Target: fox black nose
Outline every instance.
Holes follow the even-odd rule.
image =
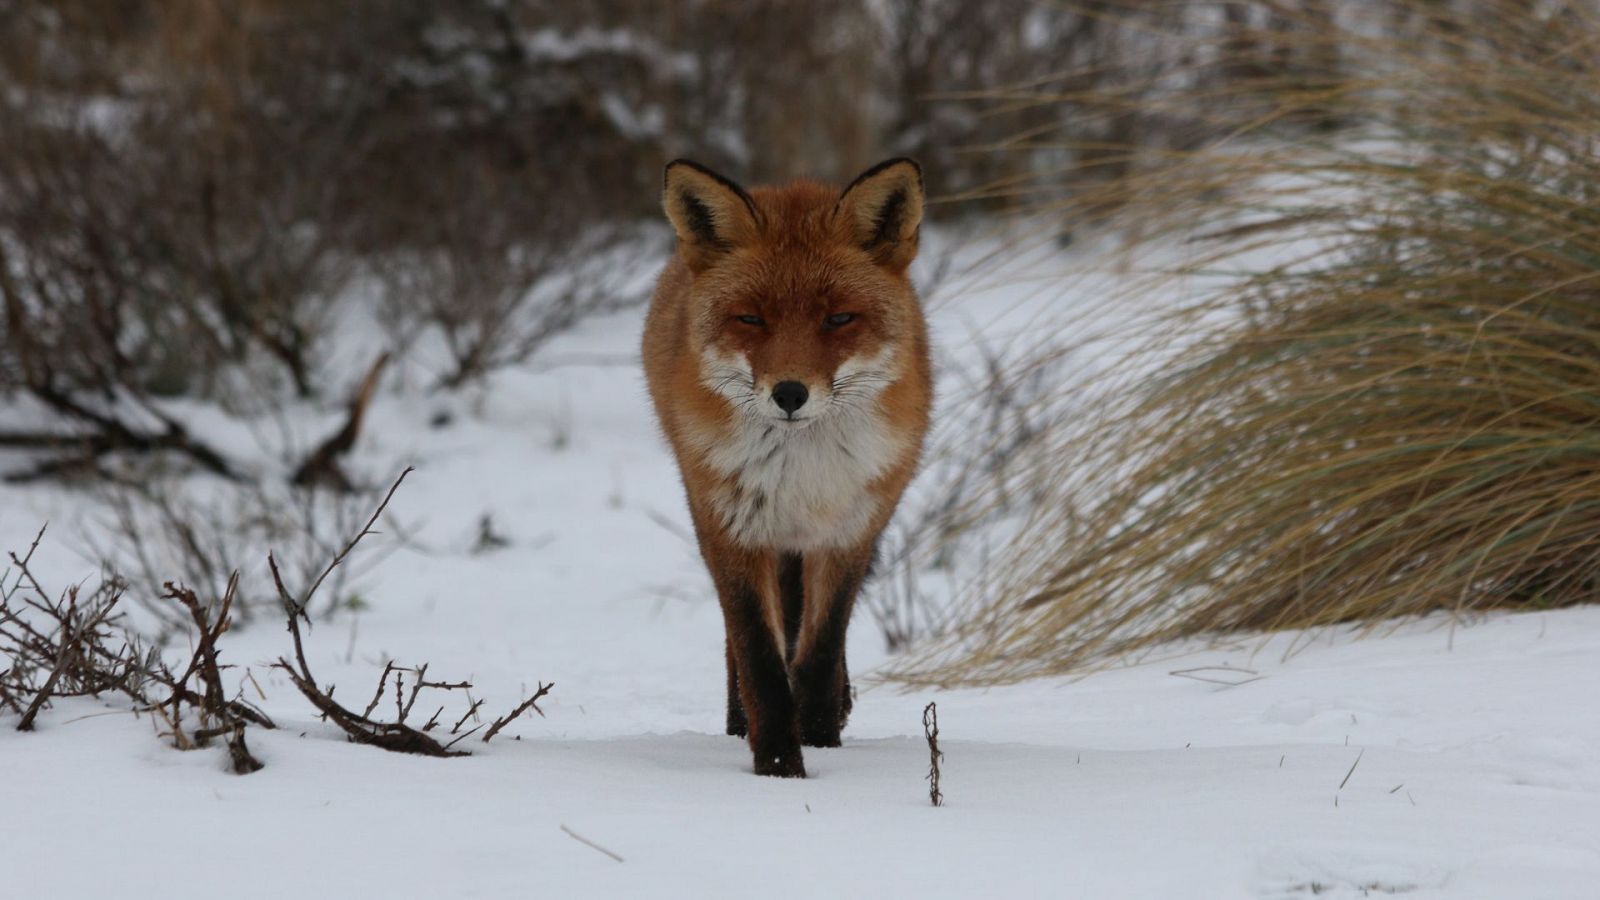
[[[774,402],[791,417],[801,407],[805,404],[808,398],[808,391],[803,383],[796,381],[784,381],[776,384],[772,390],[771,395]]]

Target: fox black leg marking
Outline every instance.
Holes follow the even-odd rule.
[[[843,655],[841,653],[840,666],[842,681],[842,687],[840,704],[839,727],[841,732],[848,723],[849,716],[853,708],[853,695],[848,672],[848,667]]]
[[[796,725],[795,709],[784,658],[765,619],[758,592],[748,585],[740,585],[730,592],[724,606],[729,641],[733,651],[739,692],[748,727],[748,736],[756,774],[804,778],[805,772]]]
[[[820,621],[803,655],[794,665],[794,681],[802,744],[826,748],[840,745],[842,729],[850,708],[848,678],[845,657],[845,637],[855,597],[861,583],[864,567],[849,567],[841,573],[824,616]]]
[[[725,655],[727,671],[727,704],[726,733],[731,736],[746,737],[748,732],[748,724],[739,691],[738,675],[731,640],[725,642]]]

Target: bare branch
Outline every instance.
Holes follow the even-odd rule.
[[[496,720],[482,738],[485,743],[489,742],[501,729],[530,709],[543,718],[544,714],[537,705],[537,701],[546,695],[554,687],[554,683],[547,685],[541,682],[533,696],[524,701],[506,715]]]

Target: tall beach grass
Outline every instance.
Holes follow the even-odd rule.
[[[1094,216],[1113,227],[1138,229],[1145,246],[1184,244],[1189,257],[1160,278],[1134,280],[1140,293],[1200,289],[1159,317],[1142,319],[1134,350],[1097,378],[1061,387],[1093,398],[1009,458],[1004,479],[964,488],[963,523],[1007,519],[1010,540],[967,587],[947,636],[906,657],[892,676],[911,683],[996,683],[1079,670],[1178,639],[1352,623],[1362,631],[1423,614],[1463,615],[1492,608],[1539,609],[1600,600],[1600,8],[1588,3],[1394,0],[1309,20],[1283,17],[1252,32],[1193,38],[1192,77],[1163,72],[1171,86],[1158,100],[1210,134],[1198,147],[1125,157],[1127,175],[1068,197],[1031,195],[1033,214],[1055,219]],[[1217,91],[1204,76],[1241,47],[1294,46],[1327,65],[1314,76],[1270,71]],[[1065,96],[1037,83],[1018,87],[1006,101],[1117,107],[1119,92]],[[1064,350],[1048,346],[1013,364],[1020,379]],[[961,541],[963,526],[945,523],[938,542]],[[1037,499],[1015,506],[1019,478]]]

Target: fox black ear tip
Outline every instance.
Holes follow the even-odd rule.
[[[664,172],[669,173],[675,168],[684,167],[705,174],[721,178],[711,168],[692,159],[684,157],[678,157],[667,163],[664,168]]]
[[[700,168],[691,160],[680,157],[672,160],[666,163],[662,170],[664,183],[669,180],[674,169],[681,166],[688,166],[694,168]]]
[[[924,183],[923,167],[915,158],[904,156],[887,158],[862,173],[847,187],[846,192],[863,182],[896,168],[903,166],[909,166],[915,174],[917,184],[920,188]]]
[[[896,157],[889,161],[888,166],[909,165],[915,173],[919,184],[923,183],[924,173],[922,165],[915,158],[909,157]]]

